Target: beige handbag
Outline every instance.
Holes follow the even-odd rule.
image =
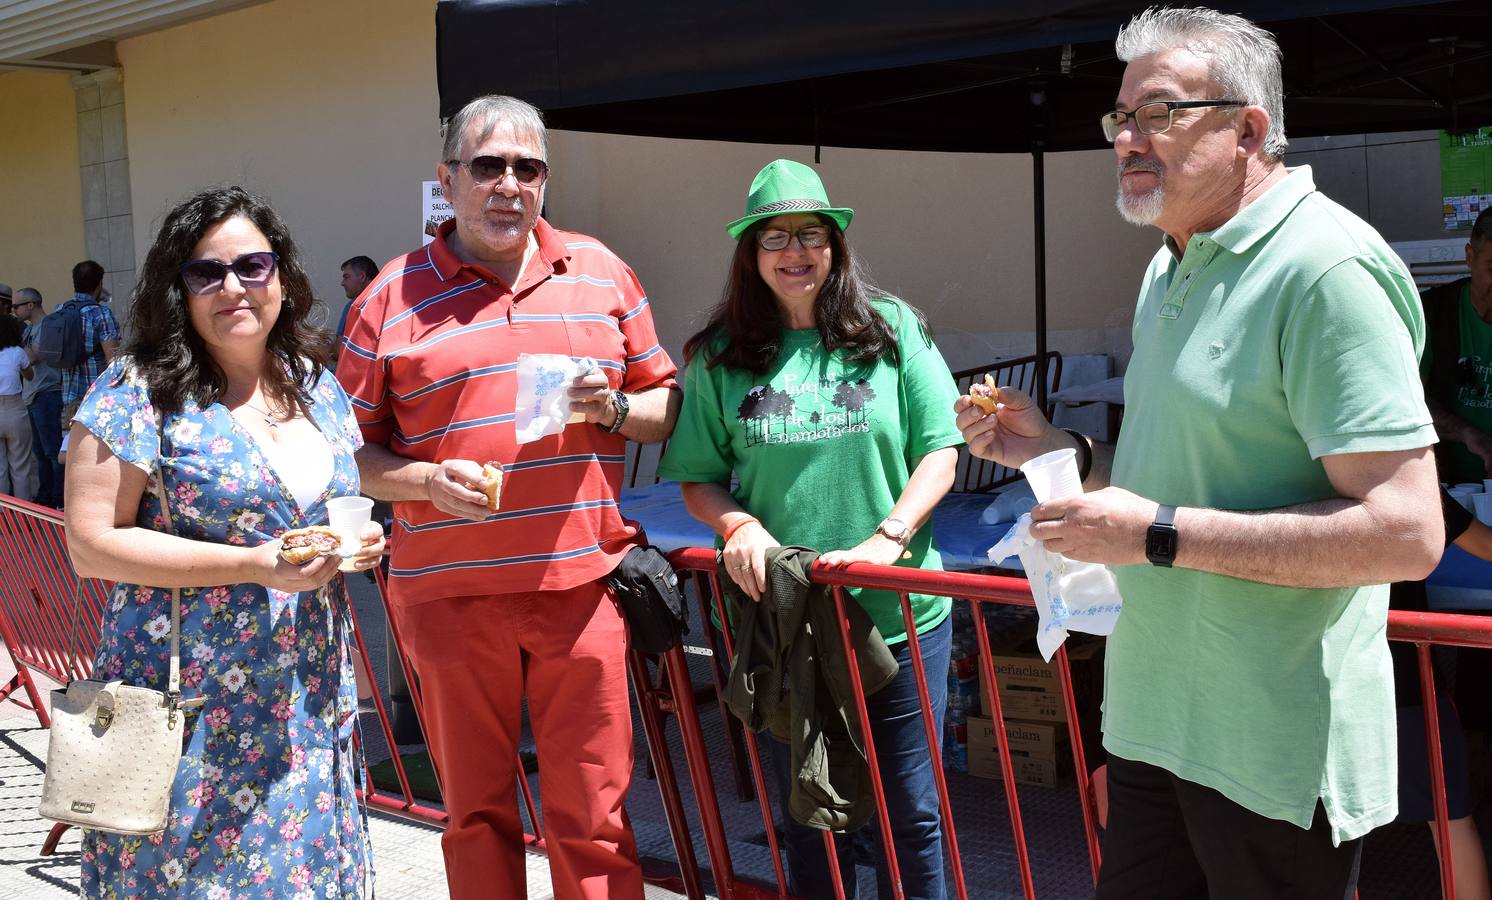
[[[183,746],[183,709],[203,704],[204,698],[182,699],[180,692],[180,590],[173,588],[171,607],[171,651],[168,689],[164,692],[114,681],[78,680],[52,693],[52,716],[44,786],[39,811],[41,817],[77,826],[125,834],[151,834],[163,831],[167,823],[171,792]],[[174,532],[163,486],[160,493],[167,528]],[[79,600],[75,597],[73,621],[75,627]],[[158,485],[164,484],[158,467]]]

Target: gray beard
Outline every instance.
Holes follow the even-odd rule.
[[[1152,225],[1162,215],[1164,204],[1164,186],[1158,185],[1152,190],[1140,195],[1126,195],[1121,187],[1116,193],[1116,207],[1120,215],[1131,224],[1142,226]]]

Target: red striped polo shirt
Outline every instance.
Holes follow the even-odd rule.
[[[632,393],[675,384],[676,367],[658,341],[647,299],[631,269],[597,239],[557,230],[540,218],[535,229],[539,249],[512,291],[487,269],[458,260],[446,241],[456,222],[445,222],[432,244],[391,261],[351,307],[336,374],[352,399],[365,441],[383,445],[400,456],[427,461],[454,459],[501,462],[507,469],[500,510],[481,523],[452,518],[427,501],[396,501],[390,572],[391,598],[406,606],[446,597],[566,589],[606,576],[635,541],[637,527],[620,516],[617,504],[624,467],[625,439],[588,423],[571,424],[562,433],[519,446],[516,441],[514,417],[519,353],[555,353],[597,359],[613,387]]]

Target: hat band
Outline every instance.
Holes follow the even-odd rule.
[[[769,213],[792,211],[811,211],[829,208],[827,203],[820,201],[808,199],[796,199],[794,200],[782,200],[759,207],[750,212],[747,216],[754,216]]]

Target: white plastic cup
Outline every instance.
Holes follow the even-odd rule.
[[[1486,525],[1492,526],[1492,493],[1483,493],[1472,495],[1474,510],[1477,520]]]
[[[1083,491],[1076,462],[1076,448],[1065,448],[1046,453],[1029,460],[1019,468],[1028,481],[1036,499],[1040,504],[1050,500],[1080,495]]]
[[[350,557],[361,545],[360,535],[364,526],[371,521],[372,499],[360,496],[335,497],[327,501],[329,526],[340,534],[342,542],[339,552],[349,556],[338,566],[341,571],[355,571],[354,562]]]

